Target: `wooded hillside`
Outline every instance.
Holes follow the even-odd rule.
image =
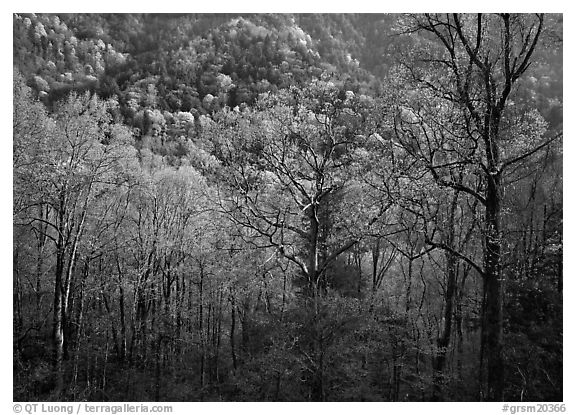
[[[512,14],[345,15],[14,14],[13,124],[13,299],[14,401],[562,401],[563,296],[562,172],[563,96],[562,15]]]

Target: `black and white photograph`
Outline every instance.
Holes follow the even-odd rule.
[[[96,404],[139,402],[136,412],[146,412],[145,403],[257,402],[500,402],[493,413],[565,412],[564,375],[563,232],[563,13],[18,13],[12,12],[12,227],[12,258],[12,323],[13,397],[15,413],[76,413],[107,412]],[[169,406],[157,406],[149,412],[170,412]]]

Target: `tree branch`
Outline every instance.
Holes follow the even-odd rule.
[[[545,141],[533,149],[519,156],[505,160],[502,164],[499,170],[499,173],[502,173],[505,168],[520,161],[529,157],[550,144],[564,134],[561,132],[556,134],[556,135]]]
[[[472,260],[463,254],[457,251],[443,243],[438,243],[432,241],[426,237],[425,239],[425,243],[435,248],[439,248],[449,252],[455,256],[463,260],[470,265],[482,276],[486,275],[485,274],[484,270],[477,264]]]
[[[486,199],[482,196],[476,191],[468,187],[458,183],[454,182],[449,182],[441,178],[436,171],[433,166],[429,165],[428,168],[430,171],[437,184],[443,187],[449,187],[455,190],[461,191],[470,195],[471,195],[479,201],[484,205],[486,205]]]

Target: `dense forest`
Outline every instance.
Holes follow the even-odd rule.
[[[563,401],[562,69],[562,16],[549,14],[298,15],[274,14],[28,14],[13,14],[13,398],[22,401]]]

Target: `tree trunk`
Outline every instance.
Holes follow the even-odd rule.
[[[200,266],[199,296],[198,313],[198,319],[199,323],[198,327],[200,338],[201,347],[200,368],[200,385],[203,390],[205,383],[205,379],[206,347],[206,342],[204,333],[204,329],[203,318],[204,320],[203,309],[204,294],[203,290],[204,276],[204,271],[202,266]]]
[[[236,316],[236,307],[234,295],[230,296],[231,308],[231,319],[230,338],[231,354],[233,366],[234,374],[237,369],[237,362],[235,344],[235,338]]]
[[[315,297],[320,288],[318,270],[318,248],[319,226],[319,221],[317,215],[317,206],[313,204],[310,208],[309,221],[310,219],[309,241],[310,245],[308,253],[308,287],[310,292],[310,296]]]
[[[19,269],[19,260],[18,262],[19,253],[18,248],[14,245],[13,262],[14,284],[13,292],[15,311],[14,319],[15,323],[14,331],[15,337],[20,338],[22,331],[23,326],[22,303],[22,286],[20,274]],[[19,354],[21,351],[21,346],[19,340],[17,345]]]
[[[155,350],[155,373],[154,377],[155,381],[154,388],[155,393],[154,398],[155,402],[160,402],[161,383],[161,351],[162,335],[158,334]]]
[[[56,391],[59,396],[63,392],[64,384],[63,364],[64,356],[64,314],[62,281],[62,277],[64,266],[64,254],[62,246],[57,246],[57,253],[55,277],[54,300],[53,323],[53,337],[55,352]]]
[[[126,357],[127,351],[126,325],[125,310],[125,303],[122,273],[118,257],[116,257],[116,262],[118,274],[119,303],[120,323],[120,335],[121,333],[119,352],[119,358],[121,363],[124,363]]]
[[[445,366],[447,353],[450,342],[452,327],[453,314],[456,290],[457,286],[457,259],[453,252],[445,250],[446,270],[447,280],[444,301],[444,311],[442,332],[437,341],[438,351],[434,361],[435,379],[434,397],[436,401],[442,399],[442,384],[444,383],[443,374]],[[456,192],[453,197],[450,208],[447,226],[447,230],[446,245],[453,249],[455,248],[455,219],[458,197],[458,192]]]
[[[482,351],[484,355],[481,360],[486,362],[486,376],[483,388],[483,399],[490,401],[501,401],[503,397],[503,374],[502,340],[503,320],[503,292],[501,266],[501,243],[500,220],[501,211],[500,200],[501,185],[499,175],[493,175],[489,177],[486,195],[486,225],[485,248],[484,303],[482,333]]]

